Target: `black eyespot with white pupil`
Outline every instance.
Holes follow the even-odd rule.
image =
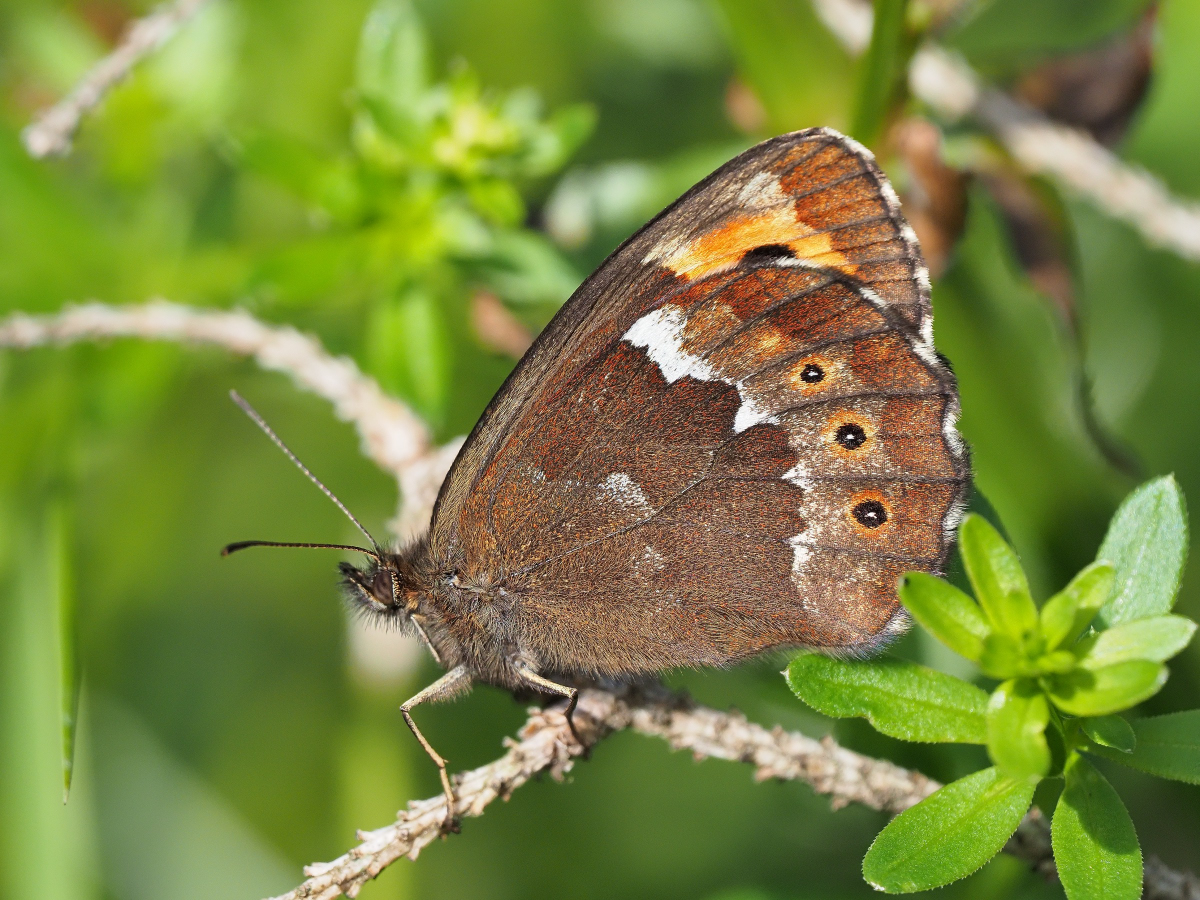
[[[805,383],[811,384],[818,383],[824,379],[825,373],[821,367],[812,363],[806,364],[800,375],[800,379]]]
[[[889,517],[886,509],[882,503],[877,500],[868,500],[859,503],[852,508],[852,515],[861,525],[869,529],[878,528],[887,522]]]
[[[848,450],[856,450],[864,444],[867,438],[865,431],[861,426],[855,423],[847,423],[840,426],[835,433],[835,439],[840,446]]]

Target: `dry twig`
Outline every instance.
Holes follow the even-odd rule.
[[[908,72],[912,93],[945,119],[955,120],[970,116],[988,128],[1024,170],[1050,177],[1073,192],[1090,200],[1107,214],[1136,228],[1149,243],[1191,260],[1200,260],[1200,203],[1178,199],[1151,173],[1124,161],[1092,139],[1085,131],[1055,123],[1038,111],[1000,91],[985,87],[970,67],[958,57],[931,44],[916,52]],[[861,0],[812,0],[817,11],[828,28],[851,53],[860,53],[868,45],[872,24],[872,8]]]
[[[431,450],[427,430],[406,407],[388,396],[349,360],[330,356],[317,340],[288,327],[268,325],[243,312],[211,311],[157,301],[142,306],[114,307],[97,304],[65,308],[57,314],[33,316],[18,313],[0,320],[0,348],[19,349],[121,337],[211,344],[254,359],[265,368],[287,373],[302,387],[331,401],[339,417],[357,425],[367,456],[412,488],[411,502],[401,516],[405,529],[427,518],[435,493],[459,443]],[[689,749],[695,756],[751,763],[758,779],[802,780],[830,799],[835,809],[854,802],[894,814],[918,802],[941,786],[922,774],[845,749],[828,737],[818,741],[799,733],[753,724],[738,712],[723,712],[699,706],[654,684],[612,690],[582,690],[575,721],[589,746],[620,729],[666,739],[674,749]],[[354,897],[362,885],[401,857],[412,859],[441,833],[446,801],[442,795],[410,804],[390,826],[359,834],[359,845],[334,861],[306,866],[307,881],[279,899]],[[583,749],[573,742],[560,706],[532,712],[517,741],[508,741],[508,751],[494,762],[456,776],[456,815],[472,817],[543,771],[561,779]],[[1054,871],[1047,825],[1035,808],[1004,849],[1049,876]],[[1200,878],[1173,870],[1151,856],[1145,866],[1145,900],[1200,900]]]
[[[920,774],[846,750],[830,740],[819,741],[780,729],[768,730],[735,713],[724,713],[698,706],[655,685],[611,691],[595,689],[583,690],[574,719],[583,739],[590,744],[625,728],[666,739],[675,749],[690,749],[696,756],[744,761],[755,765],[757,779],[802,779],[832,799],[836,807],[856,802],[897,813],[929,795],[938,785]],[[440,796],[410,804],[391,826],[359,834],[360,845],[334,861],[305,867],[306,882],[277,899],[356,897],[360,886],[401,856],[414,860],[423,848],[440,835],[445,812],[445,799]],[[456,815],[478,817],[495,798],[507,798],[513,790],[544,770],[560,780],[583,750],[573,741],[560,705],[544,710],[533,710],[516,743],[510,740],[507,753],[496,761],[456,777]]]
[[[115,49],[91,68],[66,97],[37,117],[22,133],[23,142],[29,154],[36,158],[69,154],[73,137],[84,115],[97,106],[114,86],[126,77],[137,64],[168,41],[186,21],[193,17],[209,0],[177,0],[173,3],[160,6],[148,15],[132,23]]]
[[[756,779],[804,780],[819,794],[829,796],[835,809],[854,802],[896,815],[941,787],[919,773],[845,749],[829,738],[816,740],[799,733],[756,725],[737,712],[722,712],[698,705],[655,684],[612,691],[593,689],[582,691],[574,721],[589,745],[623,728],[667,740],[673,748],[689,750],[697,757],[746,762],[754,766]],[[399,858],[415,859],[423,848],[440,835],[446,800],[441,796],[410,803],[393,824],[358,835],[361,844],[335,860],[305,867],[306,882],[274,900],[329,900],[341,895],[355,897],[362,885]],[[573,742],[560,705],[544,710],[532,710],[517,742],[508,741],[508,751],[496,761],[456,777],[456,815],[477,817],[497,798],[507,799],[515,789],[545,770],[560,780],[583,750]],[[1005,850],[1050,877],[1054,874],[1049,828],[1036,808],[1025,819]],[[1152,857],[1146,865],[1145,896],[1149,900],[1200,900],[1200,878],[1171,870]]]

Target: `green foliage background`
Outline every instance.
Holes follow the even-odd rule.
[[[429,36],[429,79],[527,126],[477,166],[373,156],[354,89],[366,0],[220,0],[108,99],[67,161],[32,162],[19,147],[18,130],[106,50],[121,22],[147,6],[107,0],[71,3],[4,0],[0,5],[0,310],[50,311],[73,301],[140,302],[157,295],[196,305],[239,307],[316,333],[418,407],[444,439],[467,431],[514,361],[480,345],[466,321],[470,292],[486,286],[535,329],[620,239],[711,168],[764,135],[819,124],[848,128],[857,73],[804,0],[444,0],[417,4]],[[0,896],[18,898],[260,897],[295,885],[301,864],[341,854],[358,828],[384,825],[407,799],[437,793],[437,776],[395,712],[398,703],[437,674],[431,660],[386,687],[355,674],[332,558],[324,554],[216,556],[230,539],[346,540],[350,527],[227,402],[230,386],[249,396],[309,464],[377,534],[395,509],[395,486],[360,456],[355,435],[320,402],[222,352],[118,341],[111,345],[0,354]],[[934,290],[938,348],[955,363],[979,485],[999,513],[1041,598],[1092,559],[1113,508],[1134,483],[1107,466],[1085,434],[1074,398],[1079,355],[1093,383],[1096,414],[1154,474],[1174,471],[1187,496],[1200,498],[1200,353],[1200,267],[1158,250],[1087,204],[1062,197],[1078,271],[1081,344],[1023,275],[991,199],[974,190],[959,250]],[[859,862],[883,817],[856,807],[833,813],[802,784],[755,784],[744,766],[693,761],[643,737],[616,735],[563,784],[533,783],[412,865],[397,863],[362,897],[868,897]],[[1163,3],[1154,84],[1121,150],[1184,195],[1199,196],[1200,4]],[[948,39],[992,78],[1008,79],[1051,53],[1080,47],[1126,27],[1146,4],[1136,1],[992,0]],[[1145,850],[1178,867],[1195,867],[1200,824],[1199,789],[1103,767],[1129,805]],[[459,769],[489,761],[525,714],[506,694],[483,687],[458,704],[420,711],[426,731]],[[773,660],[731,671],[672,675],[703,701],[816,734],[832,726],[794,701]],[[982,749],[903,745],[851,720],[832,725],[838,740],[949,780],[986,765]],[[72,610],[82,682],[74,790],[61,806],[60,610]],[[986,898],[1062,895],[1004,857],[946,894]],[[1200,688],[1200,650],[1193,646],[1171,663],[1172,677],[1146,713],[1193,707]],[[562,170],[521,153],[522,141],[581,140],[591,108],[596,128]],[[751,135],[731,123],[725,97],[735,79],[755,91],[766,115]],[[917,634],[900,647],[905,656],[953,671],[954,659]],[[1178,612],[1200,616],[1200,573],[1188,571]]]

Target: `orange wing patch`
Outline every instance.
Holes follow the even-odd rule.
[[[793,205],[787,204],[756,214],[735,216],[716,228],[680,245],[656,248],[649,260],[658,260],[676,275],[691,280],[733,269],[746,253],[759,247],[770,245],[788,246],[797,259],[852,274],[857,269],[844,254],[834,249],[832,236],[828,233],[822,233],[798,219]]]

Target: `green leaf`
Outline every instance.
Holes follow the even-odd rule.
[[[1142,890],[1142,856],[1133,824],[1125,807],[1116,792],[1099,771],[1081,756],[1075,755],[1068,761],[1065,771],[1065,786],[1054,813],[1052,824],[1052,846],[1059,877],[1070,900],[1137,900]]]
[[[967,876],[977,870],[1000,851],[1019,825],[1030,805],[1036,786],[1032,780],[1016,780],[1003,775],[994,767],[980,771],[943,787],[917,805],[897,816],[875,839],[864,858],[863,877],[876,888],[891,893],[907,893],[940,887]]]
[[[428,122],[421,119],[416,110],[400,108],[374,94],[364,93],[359,98],[359,104],[366,115],[356,118],[353,134],[353,142],[362,157],[388,169],[393,169],[404,159],[420,158],[427,149],[423,144],[428,136],[426,128]]]
[[[1136,736],[1134,730],[1124,718],[1116,715],[1079,719],[1083,731],[1091,741],[1101,746],[1127,753],[1136,747]]]
[[[834,717],[865,716],[878,731],[901,740],[931,742],[986,743],[987,696],[981,689],[952,676],[903,660],[886,658],[872,661],[845,661],[814,654],[807,654],[794,659],[786,671],[787,683],[800,699],[821,713]]]
[[[902,76],[906,71],[913,43],[906,26],[908,0],[876,0],[874,7],[875,12],[870,43],[859,64],[855,110],[850,133],[868,146],[873,146],[878,140],[890,112],[903,98],[906,84]]]
[[[994,678],[1005,679],[1033,673],[1029,670],[1029,664],[1021,644],[1008,635],[994,632],[985,638],[979,662],[981,670],[986,674]]]
[[[1194,784],[1200,784],[1200,709],[1134,720],[1131,724],[1137,743],[1132,752],[1124,753],[1101,747],[1096,749],[1097,754],[1153,775]]]
[[[1110,596],[1115,577],[1115,568],[1108,562],[1095,562],[1079,572],[1065,588],[1045,603],[1040,614],[1040,628],[1048,650],[1071,644],[1085,631],[1099,610]]]
[[[996,689],[989,700],[987,716],[987,745],[990,758],[1004,774],[1017,779],[1027,778],[1040,779],[1049,771],[1051,761],[1050,752],[1045,736],[1045,730],[1050,718],[1049,704],[1044,694],[1034,682],[1022,679],[1006,681]]]
[[[556,110],[544,127],[539,129],[530,148],[527,163],[526,174],[533,176],[549,174],[559,170],[587,139],[593,132],[597,118],[595,108],[588,104],[573,104]]]
[[[1063,787],[1063,778],[1059,776],[1052,776],[1040,780],[1035,791],[1033,801],[1034,805],[1049,819],[1053,814],[1054,809],[1061,795]]]
[[[1185,562],[1188,540],[1185,500],[1172,475],[1146,483],[1129,495],[1116,512],[1097,557],[1109,561],[1115,566],[1116,575],[1113,593],[1099,615],[1101,622],[1108,625],[1164,614],[1170,611],[1179,588]]]
[[[406,0],[379,0],[367,16],[360,39],[357,63],[357,86],[360,92],[379,98],[398,111],[412,111],[428,86],[428,46],[423,26],[411,3]]]
[[[960,530],[960,553],[978,601],[991,624],[997,630],[1019,640],[1037,625],[1038,613],[1031,596],[1026,578],[1015,553],[1005,542],[993,526],[980,516],[972,514],[967,516]]]
[[[1197,626],[1192,620],[1176,615],[1167,615],[1129,621],[1093,635],[1081,643],[1076,650],[1080,665],[1092,669],[1137,659],[1163,662],[1179,653],[1191,639]]]
[[[371,372],[379,377],[385,387],[399,392],[412,400],[425,419],[439,425],[445,410],[453,361],[444,311],[431,294],[419,288],[413,288],[394,298],[384,298],[371,310],[367,330],[368,337],[366,350]]]
[[[977,484],[973,484],[970,488],[966,513],[980,515],[996,529],[1007,542],[1011,540],[995,507]],[[972,590],[960,552],[953,554],[947,562],[944,578],[955,586],[965,591]]]
[[[1069,651],[1059,650],[1036,657],[1029,665],[1033,671],[1029,674],[1040,674],[1063,673],[1068,672],[1076,667],[1077,661],[1075,655]]]
[[[1131,707],[1153,695],[1161,688],[1167,677],[1167,668],[1160,663],[1142,660],[1134,660],[1092,670],[1080,668],[1066,674],[1052,676],[1047,679],[1052,702],[1059,708],[1072,715],[1091,717],[1112,714]]]
[[[521,195],[511,181],[501,178],[485,178],[472,180],[467,186],[467,193],[475,209],[488,221],[498,225],[511,227],[519,224],[527,213]]]
[[[361,215],[365,204],[363,189],[352,166],[342,160],[326,158],[297,140],[270,134],[245,136],[237,146],[238,161],[244,168],[253,171],[274,182],[307,203],[322,209],[339,222],[353,222]]]
[[[990,629],[979,606],[972,598],[944,580],[922,572],[909,572],[902,578],[899,589],[899,596],[904,605],[917,621],[948,647],[968,659],[978,662],[983,648],[983,640],[990,634]]]
[[[543,235],[532,231],[504,229],[495,235],[486,255],[477,261],[478,276],[504,300],[514,304],[548,304],[559,306],[565,301],[579,284],[580,276],[564,258],[558,248]]]

